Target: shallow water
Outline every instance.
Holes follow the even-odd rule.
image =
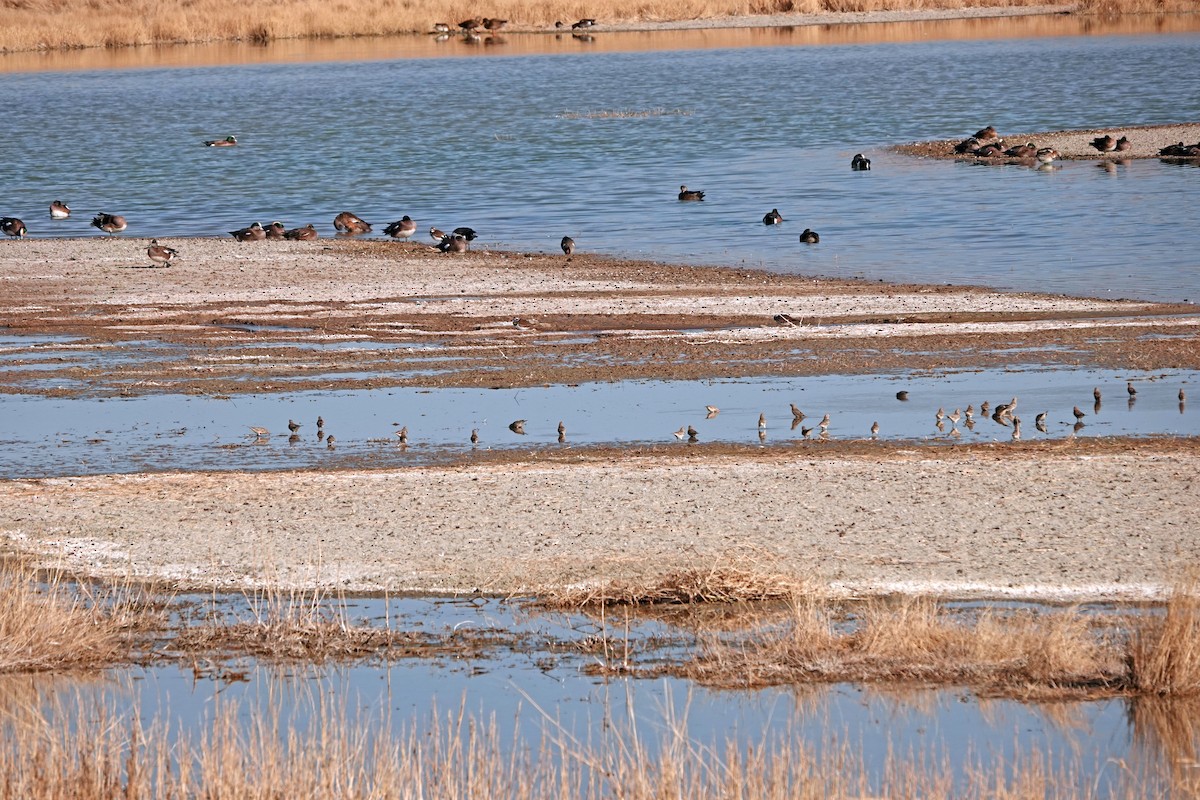
[[[1199,34],[1043,38],[568,54],[520,57],[418,59],[5,75],[8,146],[22,155],[23,170],[8,183],[1,213],[23,217],[34,236],[88,236],[90,215],[100,210],[127,215],[130,236],[223,235],[254,220],[314,223],[331,235],[333,215],[347,208],[380,225],[409,213],[422,226],[477,228],[480,246],[555,251],[562,235],[572,235],[582,251],[693,263],[744,265],[795,273],[891,280],[979,284],[1086,295],[1174,300],[1200,299],[1200,275],[1189,212],[1200,198],[1196,166],[1143,159],[1107,171],[1090,162],[1069,162],[1052,171],[914,160],[883,151],[888,144],[919,139],[961,137],[988,123],[1011,132],[1200,120]],[[71,220],[50,221],[45,206],[58,197],[76,208]],[[704,203],[679,203],[674,197],[681,183],[709,192]],[[849,158],[860,150],[875,160],[872,172],[851,173]],[[237,148],[204,148],[200,142],[232,133],[240,138]],[[800,246],[797,233],[808,226],[822,233],[819,246]],[[771,229],[759,221],[774,206],[787,222]],[[646,116],[594,118],[611,110],[641,112]]]
[[[617,663],[628,646],[632,664],[649,664],[658,658],[685,659],[694,640],[689,630],[612,612],[606,622],[579,614],[527,614],[519,604],[491,599],[407,598],[352,598],[330,601],[330,606],[354,622],[453,637],[458,632],[512,631],[528,637],[520,647],[493,647],[468,659],[451,655],[342,666],[272,665],[241,657],[225,663],[203,656],[191,667],[174,664],[113,670],[103,682],[40,679],[33,681],[42,703],[72,709],[100,701],[124,720],[136,713],[144,726],[169,718],[172,729],[198,735],[223,708],[236,708],[243,722],[256,710],[275,720],[279,738],[331,718],[374,731],[429,727],[431,716],[463,710],[481,720],[495,719],[505,751],[519,745],[536,749],[545,731],[553,740],[567,737],[596,746],[635,728],[651,753],[666,745],[672,729],[682,730],[699,746],[724,744],[794,746],[799,742],[816,754],[839,754],[847,745],[877,775],[889,754],[934,756],[931,766],[947,759],[959,781],[972,763],[1014,765],[1021,757],[1044,756],[1051,765],[1078,763],[1101,796],[1125,779],[1168,774],[1179,754],[1195,747],[1195,724],[1184,716],[1171,741],[1139,724],[1131,702],[1111,700],[1043,705],[982,699],[963,689],[878,688],[838,684],[731,691],[705,689],[681,679],[638,679],[588,674],[588,667],[605,661],[604,653],[580,645],[586,638],[607,634]],[[197,621],[214,607],[220,615],[253,616],[241,597],[180,596],[175,604],[193,603]],[[22,695],[0,690],[0,707],[6,697]],[[655,645],[664,638],[679,644]]]
[[[796,442],[827,413],[831,416],[829,439],[868,439],[873,421],[880,424],[879,440],[952,445],[971,442],[1012,441],[1012,425],[977,414],[974,426],[946,420],[939,429],[935,413],[940,406],[947,414],[987,400],[994,406],[1018,396],[1022,441],[1102,436],[1200,436],[1200,414],[1176,398],[1181,387],[1200,398],[1200,373],[1189,371],[1138,373],[1097,369],[1015,368],[1004,369],[791,378],[754,378],[704,381],[633,381],[510,389],[381,389],[240,396],[230,399],[170,394],[124,399],[64,399],[0,394],[0,417],[22,420],[0,453],[0,479],[169,470],[262,470],[357,465],[388,467],[427,464],[492,449],[517,451],[665,443],[686,447],[718,442],[775,445]],[[320,415],[337,441],[333,450],[318,438],[315,420]],[[678,441],[671,432],[691,424],[698,430],[698,442]],[[289,439],[286,424],[290,418],[303,424],[297,436]],[[260,439],[250,432],[249,425],[267,427],[273,435]],[[408,446],[401,446],[395,434],[402,425],[409,429]],[[1105,399],[1099,409],[1093,403],[1092,389],[1099,386]],[[508,428],[517,418],[526,420],[523,436]],[[1045,432],[1035,427],[1035,416],[1048,411]],[[1140,388],[1134,402],[1126,394],[1127,380]],[[794,425],[792,402],[808,416]],[[1078,428],[1071,410],[1077,405],[1086,415]],[[567,436],[558,442],[557,421],[563,420]],[[479,445],[469,443],[471,429],[479,430]],[[759,413],[768,417],[765,431],[758,428]],[[715,405],[720,412],[709,417],[704,406]],[[895,399],[901,390],[909,392],[907,402]]]

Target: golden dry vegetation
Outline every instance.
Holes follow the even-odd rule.
[[[0,0],[0,52],[221,41],[265,42],[282,39],[376,36],[430,31],[435,22],[457,23],[474,17],[506,18],[512,30],[549,30],[555,21],[593,17],[605,23],[674,21],[756,15],[1040,6],[1039,0],[609,0],[583,3],[578,0],[488,0],[483,4],[461,0],[338,0],[287,0],[255,7],[229,0]],[[1081,13],[1130,14],[1193,11],[1200,7],[1198,0],[1084,0],[1074,7]]]

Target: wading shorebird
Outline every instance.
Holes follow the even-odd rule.
[[[270,436],[269,429],[259,426],[248,426],[250,431],[254,434],[256,438],[261,439],[266,438]]]
[[[291,419],[289,419],[287,425],[290,432],[294,434],[302,427],[302,423],[298,423]]]
[[[147,256],[156,266],[165,266],[174,258],[178,255],[177,251],[172,248],[159,245],[156,239],[152,239],[147,249]]]
[[[564,236],[560,243],[560,247],[565,255],[570,256],[573,254],[575,247],[575,242],[570,236]]]
[[[1131,382],[1127,382],[1127,392],[1130,397],[1137,395],[1137,390],[1135,386]]]
[[[792,402],[789,406],[794,419],[799,420],[803,420],[806,416],[804,412],[800,409]]]
[[[870,431],[872,438],[877,437],[880,429],[879,423],[875,420],[870,427]]]
[[[758,421],[758,429],[765,429],[767,425],[766,418],[764,413],[760,413]]]
[[[407,444],[408,440],[408,430],[407,426],[403,426],[400,430],[396,432],[396,436],[397,436],[400,444]]]
[[[49,207],[49,212],[52,219],[65,219],[70,216],[71,210],[66,204],[58,200],[54,200]]]
[[[524,425],[526,420],[522,419],[518,419],[509,424],[509,429],[515,433],[522,435],[525,435]]]
[[[479,443],[479,438],[478,429],[472,429],[470,437],[470,441],[473,445]]]
[[[1073,409],[1073,414],[1077,420],[1082,420],[1086,415],[1077,405]]]

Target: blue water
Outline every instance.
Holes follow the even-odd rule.
[[[1170,300],[1200,300],[1200,249],[1193,245],[1200,176],[1195,166],[1138,160],[1109,173],[1092,162],[1065,162],[1055,171],[926,162],[884,152],[894,142],[963,136],[988,123],[1007,133],[1200,120],[1200,35],[1186,35],[853,45],[725,50],[409,60],[3,75],[7,146],[13,154],[0,214],[21,216],[34,236],[98,236],[87,224],[95,211],[122,213],[130,220],[127,236],[219,236],[257,220],[296,226],[312,222],[327,236],[335,213],[350,209],[379,226],[409,213],[422,227],[470,225],[481,233],[477,246],[555,251],[562,235],[575,237],[579,250],[691,263],[746,265],[803,274],[984,285],[1085,295]],[[670,113],[633,118],[573,118],[590,111],[660,109]],[[51,222],[45,209],[51,199],[65,199],[77,212],[67,221]],[[675,201],[680,183],[709,192],[703,204]],[[875,161],[871,173],[851,173],[848,160],[861,150]],[[808,226],[822,233],[820,246],[799,246],[797,233]],[[237,148],[204,148],[201,140],[237,134]],[[780,208],[786,224],[768,229],[759,220],[772,207]]]

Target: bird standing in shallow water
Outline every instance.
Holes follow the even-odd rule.
[[[353,235],[371,232],[372,226],[356,214],[346,211],[342,211],[335,218],[333,224],[337,231]]]
[[[682,426],[676,431],[672,433],[677,439],[681,440],[685,437],[686,433],[686,427]]]
[[[527,420],[521,419],[513,421],[508,427],[512,432],[522,435],[525,435],[524,425]]]
[[[287,425],[290,432],[294,434],[302,427],[301,423],[298,423],[291,419],[289,419]]]
[[[408,440],[408,431],[407,426],[403,426],[400,430],[396,432],[400,444],[407,444]]]
[[[155,265],[162,266],[166,266],[173,258],[177,256],[177,251],[172,248],[159,245],[156,239],[152,239],[147,249],[147,256]]]
[[[473,445],[478,443],[479,439],[478,429],[472,429],[470,437],[470,440]]]
[[[877,437],[880,429],[879,423],[876,421],[874,421],[871,426],[870,431],[872,438]]]
[[[689,190],[686,185],[681,185],[678,195],[678,199],[681,201],[703,201],[706,192],[698,190]]]
[[[255,436],[258,439],[263,439],[269,437],[269,431],[267,428],[259,426],[248,426],[250,430]]]
[[[417,225],[408,215],[404,215],[401,219],[392,223],[385,227],[384,233],[389,236],[400,239],[408,239],[416,233]]]
[[[766,421],[765,414],[761,413],[758,420],[758,429],[766,429]]]
[[[1081,411],[1077,405],[1073,409],[1073,414],[1077,420],[1081,420],[1086,416],[1085,412]]]
[[[799,420],[803,420],[806,416],[804,412],[800,409],[792,402],[790,405],[790,410],[792,414],[794,419]]]
[[[1135,386],[1131,382],[1127,382],[1127,392],[1130,397],[1137,395],[1137,390]]]
[[[570,256],[573,254],[575,247],[575,242],[570,236],[564,236],[560,243],[560,247],[565,255]]]

